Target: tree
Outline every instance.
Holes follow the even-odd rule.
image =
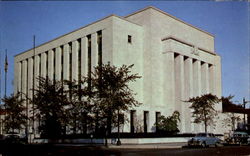
[[[39,130],[44,137],[51,138],[51,139],[60,137],[63,133],[64,132],[65,134],[65,128],[63,131],[63,127],[66,127],[69,118],[67,114],[67,107],[69,104],[68,98],[66,94],[64,94],[63,86],[62,82],[58,81],[51,81],[47,76],[47,78],[39,77],[38,80],[39,85],[37,89],[34,89],[35,94],[33,99],[30,99],[30,101],[34,106],[34,113],[35,117],[40,119],[41,125],[39,126]]]
[[[118,68],[109,63],[99,66],[97,66],[92,74],[91,81],[91,86],[92,90],[95,94],[95,102],[96,106],[94,110],[96,114],[96,116],[99,120],[97,121],[104,123],[107,127],[108,132],[111,133],[111,127],[112,123],[117,123],[118,131],[119,134],[119,124],[120,122],[119,117],[121,113],[126,111],[132,107],[140,105],[140,104],[134,97],[136,94],[129,87],[130,83],[135,81],[141,77],[136,74],[131,74],[131,70],[133,65],[128,66],[124,65]],[[119,121],[115,121],[116,118]],[[118,118],[115,117],[118,116]]]
[[[90,92],[88,89],[87,81],[86,77],[81,80],[77,81],[73,81],[65,80],[64,83],[67,87],[69,89],[64,91],[69,95],[69,102],[70,104],[68,110],[68,115],[70,116],[69,120],[69,124],[73,127],[73,133],[77,133],[77,130],[81,130],[82,134],[86,134],[87,132],[87,127],[93,123],[93,116],[92,114],[94,105],[91,102],[90,97],[91,99]]]
[[[167,117],[163,116],[161,116],[159,117],[159,121],[156,126],[158,127],[159,131],[164,132],[168,132],[166,133],[173,134],[179,132],[178,126],[178,122],[180,122],[180,113],[178,111],[174,111],[172,115]]]
[[[214,124],[214,118],[217,114],[217,112],[214,108],[215,104],[221,101],[220,100],[216,95],[213,95],[209,93],[210,94],[206,94],[199,96],[191,98],[187,101],[184,102],[190,102],[191,104],[191,106],[189,108],[193,109],[192,116],[193,118],[194,116],[194,123],[202,123],[203,121],[205,129],[205,133],[207,133],[207,126]]]
[[[6,115],[4,120],[5,126],[5,131],[8,133],[13,133],[22,129],[24,129],[27,122],[27,117],[25,113],[25,108],[23,105],[24,99],[23,99],[20,97],[21,93],[16,93],[18,94],[12,94],[8,97],[3,98],[3,103],[4,101]]]

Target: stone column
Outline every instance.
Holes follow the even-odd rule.
[[[18,92],[22,92],[22,62],[19,62],[17,63],[18,67],[18,79],[17,81],[18,85],[18,89],[17,87]]]
[[[63,56],[64,54],[63,60],[64,58],[63,63],[63,72],[64,70],[63,75],[63,79],[65,80],[69,80],[69,44],[66,44],[62,47],[64,48],[63,52],[64,52]]]
[[[49,50],[48,53],[48,78],[51,80],[55,79],[54,78],[54,51],[53,50]]]
[[[22,63],[22,93],[27,94],[27,60],[23,60]],[[25,98],[24,95],[23,98]]]
[[[110,37],[112,33],[111,34],[110,29],[104,29],[102,32],[102,60],[103,64],[107,64],[109,61],[112,65],[112,57],[113,51],[112,53],[113,48],[111,48],[112,46],[112,42],[110,42]]]
[[[39,69],[41,61],[40,63],[40,59],[41,59],[39,55],[35,55],[35,69],[34,73],[35,71],[34,77],[35,75],[35,81],[34,79],[35,83],[35,88],[37,88],[39,84],[38,80],[37,80],[40,75],[39,76],[40,72],[39,70],[41,69]]]
[[[19,91],[18,88],[19,90],[18,85],[18,78],[20,73],[19,72],[19,66],[18,68],[19,63],[18,62],[14,62],[14,94],[15,94]],[[0,126],[1,128],[1,124]],[[1,133],[1,129],[0,131]]]
[[[184,66],[184,57],[181,55],[179,55],[175,57],[175,90],[175,106],[176,110],[180,112],[180,120],[181,118],[180,127],[180,131],[183,132],[185,131],[185,120],[184,107],[185,103],[181,101],[185,100],[184,99]]]
[[[220,56],[215,56],[215,63],[214,78],[215,87],[214,89],[215,95],[217,95],[220,99],[222,95],[221,80],[221,61]],[[222,111],[222,104],[218,104],[220,105],[216,105],[216,109],[219,111]]]
[[[41,77],[47,78],[46,77],[47,75],[46,74],[47,70],[46,72],[47,68],[47,55],[45,52],[41,54]]]
[[[31,98],[32,98],[32,94],[33,84],[33,64],[34,66],[33,62],[33,58],[29,58],[28,61],[28,97]]]
[[[72,80],[74,80],[78,81],[78,54],[79,46],[78,41],[73,41],[72,44]]]
[[[201,83],[202,81],[201,88],[202,88],[201,91],[202,95],[205,94],[209,93],[209,85],[208,87],[209,83],[209,80],[208,75],[209,77],[208,73],[209,75],[208,70],[208,65],[207,63],[203,63],[201,67]]]
[[[98,64],[98,53],[97,38],[97,33],[93,33],[95,34],[91,34],[91,68],[92,66],[91,71],[93,72],[94,70],[94,66],[95,68]]]
[[[186,60],[185,58],[184,64],[185,68],[184,72],[185,86],[184,99],[185,101],[193,97],[193,69],[192,58],[187,58]],[[191,117],[192,115],[190,107],[189,109],[190,104],[186,103],[184,103],[185,116],[186,122],[185,120],[186,126],[186,132],[194,132],[194,128],[193,119]]]
[[[56,49],[55,56],[55,64],[56,62],[55,67],[55,79],[58,81],[60,81],[62,76],[61,77],[62,71],[61,73],[62,67],[62,63],[61,62],[62,56],[62,52],[61,47],[57,47]]]
[[[215,86],[214,81],[214,65],[210,65],[209,68],[209,89],[210,93],[215,94],[214,90]]]
[[[201,61],[197,60],[194,62],[193,63],[193,95],[194,97],[202,95],[201,94]],[[201,128],[200,124],[195,124],[195,132],[201,132]]]
[[[87,37],[83,37],[82,39],[81,37],[81,77],[83,76],[87,76],[88,70],[88,56],[87,43],[88,39],[87,41]]]
[[[167,114],[168,113],[170,116],[175,110],[175,75],[174,71],[175,71],[174,53],[172,52],[167,52],[163,54],[163,60],[164,64],[163,69],[164,76],[163,85],[163,96],[163,100],[168,110]],[[154,126],[152,125],[151,125],[149,126]]]

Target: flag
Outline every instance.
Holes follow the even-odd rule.
[[[7,54],[7,50],[6,50],[5,63],[5,68],[4,69],[6,73],[8,70],[8,65]]]

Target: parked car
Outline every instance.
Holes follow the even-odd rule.
[[[248,143],[248,139],[249,137],[247,133],[245,132],[241,132],[238,131],[234,132],[231,138],[233,143],[238,144],[247,144]]]
[[[188,141],[188,146],[197,146],[206,147],[212,145],[214,145],[216,147],[222,144],[222,140],[218,139],[220,138],[214,137],[216,136],[212,133],[200,133],[196,134],[196,136],[189,140]]]

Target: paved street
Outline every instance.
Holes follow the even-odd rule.
[[[107,148],[103,146],[69,145],[71,144],[65,145],[32,145],[26,146],[10,147],[5,147],[5,155],[19,155],[34,156],[32,155],[41,156],[49,155],[58,156],[74,155],[99,156],[163,156],[161,155],[186,156],[188,155],[193,156],[212,156],[216,155],[221,156],[219,155],[226,156],[241,156],[250,155],[250,146],[231,146],[203,148],[193,148],[179,147],[173,144],[165,145],[167,144],[158,144],[158,150],[156,144],[148,145],[136,145],[132,148],[128,148],[125,144],[119,147],[115,147],[115,146]],[[2,146],[0,151],[3,151]],[[131,145],[128,146],[132,147]]]

